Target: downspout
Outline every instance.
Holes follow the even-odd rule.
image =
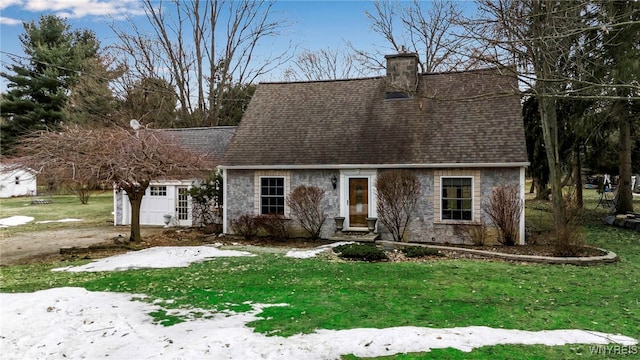
[[[228,220],[227,211],[228,205],[228,201],[227,190],[228,192],[227,183],[227,169],[222,169],[223,187],[223,207],[222,205],[223,213],[222,218],[223,226],[222,233],[227,235],[228,231],[228,223],[227,225]]]
[[[522,206],[522,210],[520,215],[519,238],[519,245],[525,245],[525,237],[526,233],[525,224],[525,167],[521,167],[520,170],[520,182],[519,180],[520,186],[519,185],[520,193],[520,197]]]

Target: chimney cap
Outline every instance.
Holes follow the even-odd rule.
[[[418,58],[418,54],[414,52],[406,52],[402,53],[388,55],[385,55],[385,59],[395,58],[402,57],[413,57],[417,59]]]

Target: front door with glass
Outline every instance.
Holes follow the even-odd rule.
[[[349,227],[367,227],[367,223],[366,218],[369,217],[369,178],[355,178],[351,177],[348,182],[349,186],[349,200],[348,204],[349,214]]]

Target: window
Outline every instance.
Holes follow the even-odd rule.
[[[19,176],[15,176],[15,184],[18,185],[20,184],[20,178]]]
[[[165,186],[150,186],[150,196],[167,196],[167,187]]]
[[[260,177],[260,214],[264,215],[269,214],[275,214],[284,215],[285,206],[284,189],[284,177]]]
[[[469,177],[443,177],[441,185],[442,191],[441,202],[442,220],[472,220],[473,198],[473,190],[472,188],[473,178]]]

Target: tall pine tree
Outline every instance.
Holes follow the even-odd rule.
[[[602,60],[599,65],[602,76],[610,85],[606,95],[611,95],[618,98],[608,102],[608,111],[610,116],[617,121],[619,136],[619,175],[620,179],[617,196],[616,212],[620,214],[633,211],[633,197],[631,189],[632,161],[632,152],[640,121],[640,93],[637,88],[640,77],[640,3],[632,0],[620,1],[602,1],[601,13],[609,22],[613,19],[624,26],[612,26],[605,31],[603,37],[603,49]]]
[[[10,56],[13,64],[7,67],[8,72],[0,72],[0,76],[8,80],[8,92],[4,94],[0,106],[0,115],[3,119],[1,128],[2,136],[2,154],[10,154],[13,145],[20,136],[32,131],[48,128],[55,128],[65,119],[64,110],[70,89],[76,82],[85,69],[88,60],[98,55],[99,43],[91,30],[71,30],[65,19],[52,15],[45,15],[40,17],[38,24],[33,21],[23,24],[25,32],[19,38],[26,57]]]

